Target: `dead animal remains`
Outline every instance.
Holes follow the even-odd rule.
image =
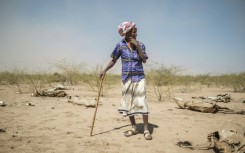
[[[231,98],[231,96],[228,92],[227,94],[218,94],[217,96],[211,97],[213,96],[206,97],[202,96],[196,97],[191,97],[194,99],[198,99],[209,100],[217,102],[226,102],[224,103],[230,102]]]
[[[245,114],[245,111],[238,111],[230,109],[226,107],[222,107],[218,105],[214,102],[209,101],[211,102],[195,101],[185,101],[180,98],[176,97],[173,98],[177,105],[182,109],[188,109],[190,110],[197,111],[205,113],[215,113],[220,112],[218,113],[235,114]]]
[[[229,122],[230,123],[225,123],[220,130],[218,130],[212,133],[208,134],[207,139],[208,139],[208,143],[205,145],[199,145],[193,146],[191,142],[187,141],[181,141],[177,142],[177,145],[180,147],[185,148],[189,148],[195,150],[205,150],[214,149],[212,150],[216,153],[245,153],[245,128],[240,125],[235,123]]]
[[[97,99],[95,98],[88,98],[82,97],[84,98],[80,97],[70,97],[68,101],[70,103],[72,103],[78,105],[83,105],[87,107],[96,107],[96,103]],[[99,103],[101,106],[102,102],[102,99],[99,99]]]
[[[45,90],[39,91],[35,91],[32,95],[32,96],[37,97],[41,96],[54,97],[63,97],[67,96],[66,92],[62,90],[60,90],[60,87],[55,87],[57,88],[53,88]]]

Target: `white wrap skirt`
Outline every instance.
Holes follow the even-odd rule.
[[[119,112],[122,113],[123,116],[131,116],[139,114],[146,115],[149,113],[148,108],[148,104],[146,98],[146,84],[145,79],[143,79],[138,82],[132,82],[130,78],[129,80],[122,84],[122,98],[120,106],[118,109]]]

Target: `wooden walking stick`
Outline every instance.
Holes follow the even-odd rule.
[[[91,128],[90,136],[92,136],[93,129],[95,121],[97,110],[99,102],[99,98],[100,98],[102,86],[104,78],[103,76],[100,82],[100,85],[97,99],[96,107],[94,113],[93,120]]]

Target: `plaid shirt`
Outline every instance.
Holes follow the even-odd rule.
[[[118,43],[113,51],[111,55],[111,57],[117,59],[120,57],[121,57],[122,65],[122,73],[121,78],[124,83],[126,81],[131,78],[132,82],[137,82],[144,78],[145,77],[144,74],[143,65],[141,60],[139,57],[136,47],[133,47],[132,51],[129,49],[125,40],[124,38],[123,40]],[[140,43],[140,46],[147,59],[148,59],[148,57],[145,51],[145,47],[143,43]]]

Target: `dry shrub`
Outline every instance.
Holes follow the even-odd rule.
[[[33,93],[39,93],[43,90],[48,86],[51,86],[52,80],[52,75],[49,73],[42,71],[39,71],[35,72],[30,72],[25,74],[24,77],[24,82],[27,86],[29,90]]]
[[[233,92],[245,92],[245,72],[236,74],[238,73],[224,74],[216,75],[210,76],[212,75],[207,75],[205,76],[201,75],[193,77],[193,80],[198,80],[198,82],[205,85],[205,84],[209,86],[210,85],[215,85],[224,88],[232,88],[233,90]]]
[[[176,85],[178,86],[179,90],[181,93],[185,93],[194,92],[201,89],[201,83],[196,81],[194,77],[190,75],[179,75],[177,76],[176,77]]]
[[[11,69],[13,70],[4,70],[4,71],[0,73],[0,76],[1,84],[11,85],[15,85],[17,87],[18,93],[22,93],[21,84],[22,82],[23,84],[24,76],[26,71],[25,69],[21,69],[16,66],[15,66]]]
[[[173,67],[168,68],[163,65],[159,65],[161,66],[153,67],[147,75],[147,76],[149,80],[152,84],[153,85],[155,94],[159,102],[160,101],[164,101],[164,98],[170,99],[172,96],[172,91],[173,85],[175,85],[177,80],[176,79],[176,75],[178,71],[179,73],[179,68],[175,67],[171,66]]]
[[[56,72],[54,75],[56,74],[56,76],[69,85],[73,85],[78,83],[81,76],[82,70],[84,69],[85,65],[82,61],[82,63],[77,63],[71,60],[64,59],[59,61],[58,61],[53,65],[61,72],[59,73]]]
[[[82,74],[82,78],[83,82],[87,84],[90,88],[93,91],[98,93],[101,79],[100,81],[99,75],[102,69],[102,66],[100,65],[98,65],[95,70],[92,71],[92,72],[85,74],[87,73]],[[104,96],[108,93],[111,88],[111,86],[117,83],[120,77],[118,75],[114,75],[109,73],[107,73],[104,79],[103,83],[101,96],[103,97]]]
[[[229,86],[232,87],[234,92],[240,92],[244,93],[245,91],[245,71],[244,73],[236,74],[230,74],[225,77],[228,77],[228,80],[227,78]]]
[[[6,70],[0,73],[1,83],[2,84],[11,85],[15,85],[17,88],[19,94],[23,93],[23,91],[26,87],[28,90],[33,92],[38,91],[44,87],[44,85],[51,82],[50,75],[47,73],[41,72],[41,71],[34,73],[30,73],[26,68],[24,69],[18,68],[17,66],[13,66],[15,67],[11,70]]]

